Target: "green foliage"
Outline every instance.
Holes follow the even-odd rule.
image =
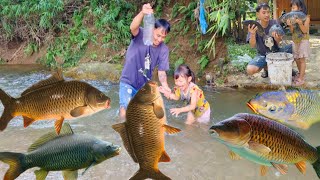
[[[30,42],[24,50],[26,55],[30,55],[38,50],[39,46],[45,43],[49,44],[46,55],[39,60],[48,67],[59,66],[67,67],[76,65],[83,55],[86,48],[89,42],[96,44],[101,43],[101,47],[110,48],[113,50],[119,50],[121,47],[126,46],[130,43],[131,35],[129,26],[136,12],[136,8],[133,3],[128,2],[124,0],[101,0],[81,1],[75,0],[65,1],[61,0],[53,1],[49,0],[33,1],[34,0],[26,1],[0,0],[0,40],[9,41],[13,39],[19,39]],[[45,42],[47,37],[56,37],[50,41]],[[102,34],[103,38],[99,40],[97,36]],[[61,61],[56,62],[57,59]]]
[[[0,23],[2,24],[2,28],[0,28],[0,39],[7,41],[9,41],[15,38],[19,38],[23,40],[33,41],[39,44],[43,41],[45,36],[52,34],[52,30],[51,32],[50,29],[54,29],[61,30],[62,25],[64,21],[63,13],[66,9],[65,10],[65,5],[63,0],[50,1],[51,0],[31,1],[23,1],[1,0],[0,11]]]
[[[200,71],[203,71],[208,64],[209,63],[209,59],[207,55],[202,55],[200,59],[200,61],[199,59],[197,63],[200,64]]]
[[[174,66],[175,68],[173,69],[177,69],[178,66],[185,63],[185,62],[184,58],[180,57],[181,58],[177,58],[179,59],[175,61]]]
[[[209,27],[208,32],[212,34],[211,38],[206,45],[205,48],[208,49],[213,56],[215,55],[215,40],[218,35],[222,36],[226,35],[230,32],[238,32],[234,34],[236,34],[238,37],[240,33],[238,28],[241,27],[241,17],[244,17],[254,1],[252,0],[243,1],[241,0],[232,0],[234,1],[224,0],[220,1],[216,0],[208,0],[205,5],[207,10],[209,9],[207,17],[209,23]],[[233,38],[238,38],[237,36]]]
[[[174,5],[171,15],[173,17],[177,17],[178,14],[181,14],[182,16],[179,22],[174,26],[174,30],[177,32],[179,32],[179,35],[184,35],[189,31],[190,27],[190,23],[187,22],[195,22],[195,15],[194,11],[197,7],[197,2],[190,2],[188,5],[188,6],[179,5],[178,3]]]
[[[39,48],[39,47],[36,43],[32,42],[30,43],[26,44],[28,45],[24,48],[24,51],[25,55],[30,56],[35,52],[38,52]]]
[[[249,55],[252,59],[256,54],[256,49],[252,48],[251,48],[249,44],[242,44],[242,45],[235,43],[232,39],[228,39],[227,43],[228,57],[229,58],[227,58],[229,62],[232,61],[239,61],[238,56],[242,56],[246,54]],[[239,71],[244,72],[248,63],[238,62],[240,63],[234,63],[233,66],[235,66]]]
[[[1,58],[0,59],[0,64],[5,64],[5,60]]]

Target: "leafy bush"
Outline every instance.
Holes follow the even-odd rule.
[[[74,66],[83,55],[89,41],[95,44],[99,44],[97,34],[106,36],[102,38],[101,47],[110,48],[117,51],[120,47],[127,46],[130,42],[130,33],[129,26],[136,12],[136,8],[133,3],[128,2],[124,0],[103,0],[81,1],[75,0],[65,1],[61,0],[53,1],[46,0],[36,1],[33,0],[25,1],[0,0],[0,41],[8,42],[14,39],[18,39],[29,42],[27,46],[24,50],[25,54],[30,55],[38,50],[39,47],[45,43],[49,45],[47,49],[47,54],[39,61],[50,67],[55,66],[59,64],[65,67]],[[59,63],[55,62],[58,59],[60,59]]]
[[[207,55],[202,55],[202,56],[198,62],[196,63],[200,64],[200,71],[203,71],[205,67],[206,67],[209,62],[209,59]]]
[[[227,58],[229,62],[232,61],[239,61],[238,56],[242,56],[246,54],[250,56],[252,58],[254,58],[256,54],[256,50],[255,48],[251,48],[249,44],[239,44],[235,43],[232,39],[228,39],[227,42],[228,58]],[[242,63],[236,63],[236,65],[234,65],[238,70],[243,72],[244,71],[246,70],[246,67],[248,63],[244,63],[240,62]]]

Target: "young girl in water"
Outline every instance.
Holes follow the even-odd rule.
[[[307,10],[305,4],[303,0],[291,0],[291,10],[294,11],[300,11],[307,15],[306,20],[304,22],[297,18],[293,24],[288,18],[287,23],[292,33],[293,47],[293,55],[299,71],[299,75],[295,76],[293,80],[293,85],[298,86],[304,85],[305,81],[306,60],[310,55],[310,48],[309,37],[309,33],[310,15],[308,15],[307,14]]]
[[[210,106],[208,102],[205,98],[203,91],[195,84],[195,79],[194,74],[187,65],[181,65],[174,71],[174,77],[175,85],[173,93],[163,90],[165,89],[160,89],[164,96],[172,100],[182,100],[187,101],[187,106],[179,108],[174,108],[170,109],[170,113],[177,116],[183,112],[188,112],[187,117],[186,124],[191,124],[196,121],[200,123],[208,123],[210,120]]]

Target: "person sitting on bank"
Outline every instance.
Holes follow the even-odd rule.
[[[270,42],[265,39],[266,37],[259,36],[257,33],[258,27],[254,25],[248,25],[248,31],[247,40],[252,48],[256,48],[257,50],[257,54],[254,59],[250,61],[247,67],[247,73],[248,75],[252,75],[259,72],[263,69],[266,70],[260,76],[264,78],[268,77],[267,65],[266,58],[266,54],[270,52],[283,52],[292,53],[292,46],[291,44],[283,47],[284,48],[279,48],[279,44],[282,40],[282,36],[281,36],[276,33],[272,33],[273,45],[271,49],[269,44]],[[256,14],[258,21],[256,22],[260,23],[263,28],[264,28],[265,34],[269,34],[269,31],[272,25],[277,24],[279,24],[277,20],[270,20],[270,6],[266,3],[262,3],[257,6],[256,10]]]

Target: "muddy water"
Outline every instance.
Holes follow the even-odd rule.
[[[259,175],[260,169],[259,165],[244,159],[236,161],[231,160],[228,155],[228,149],[210,137],[207,131],[210,126],[201,126],[195,125],[189,126],[184,124],[185,115],[178,117],[171,116],[168,112],[168,109],[183,105],[182,103],[165,100],[168,122],[172,126],[182,129],[181,133],[174,135],[166,136],[166,150],[172,161],[168,163],[159,163],[159,167],[162,172],[173,179],[197,179],[201,180],[206,179],[220,180],[277,179],[285,180],[304,179],[317,179],[316,174],[310,164],[307,164],[307,170],[306,175],[301,174],[294,165],[289,166],[289,171],[287,175],[279,175],[273,168],[269,168],[266,178]],[[102,111],[90,116],[68,121],[71,125],[75,133],[88,134],[95,136],[103,140],[112,142],[119,145],[123,146],[119,134],[114,131],[110,126],[118,122],[118,90],[119,86],[106,81],[86,81],[106,94],[112,99],[111,109]],[[54,121],[43,121],[37,122],[26,128],[23,128],[22,117],[16,117],[9,124],[6,130],[0,133],[0,151],[25,152],[32,143],[34,141],[49,130],[53,128]],[[210,103],[212,108],[212,117],[211,124],[219,121],[240,112],[251,112],[244,103],[257,92],[254,91],[234,89],[226,90],[210,90],[203,87],[206,97]],[[17,98],[28,87],[37,82],[50,76],[49,72],[38,67],[30,66],[6,66],[2,65],[0,68],[0,88],[12,96]],[[104,179],[125,180],[130,178],[140,167],[134,162],[123,147],[121,154],[100,164],[89,169],[86,173],[82,175],[83,170],[79,171],[79,179]],[[320,144],[319,136],[320,122],[310,128],[308,131],[300,131],[308,142],[314,146]],[[33,171],[38,168],[28,169],[16,179],[36,179]],[[62,179],[61,172],[50,172],[47,178],[51,180]],[[3,177],[9,166],[0,161],[0,179]],[[0,102],[0,115],[3,111],[3,107]]]

